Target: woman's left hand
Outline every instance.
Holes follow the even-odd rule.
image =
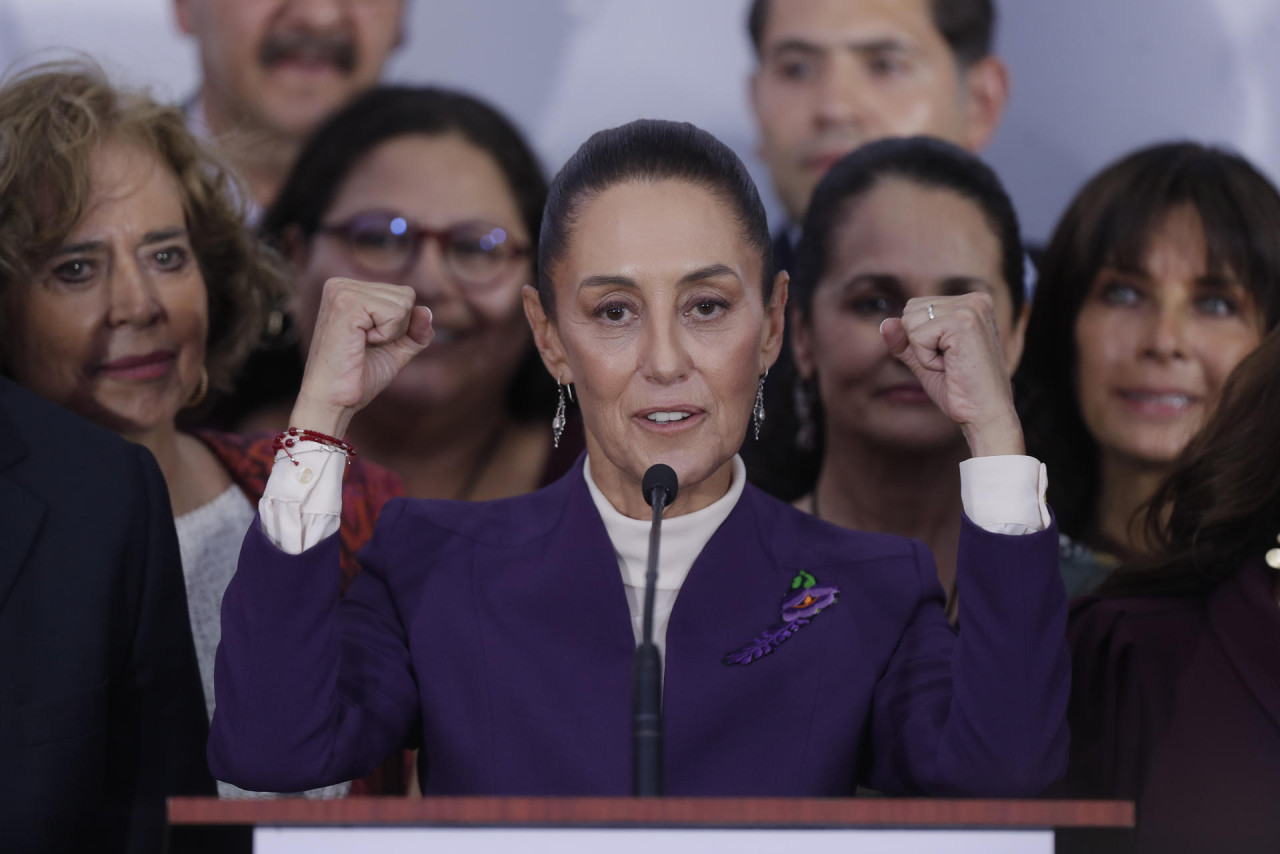
[[[987,293],[975,292],[962,295],[915,298],[907,302],[902,317],[885,319],[880,330],[891,353],[910,369],[938,408],[960,425],[973,456],[1026,453],[1022,429],[1014,407],[1012,391],[994,313],[993,301]]]

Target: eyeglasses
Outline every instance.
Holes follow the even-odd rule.
[[[511,261],[528,255],[531,247],[519,244],[503,227],[480,221],[460,223],[440,230],[418,227],[402,215],[387,211],[375,211],[357,214],[345,222],[320,226],[319,233],[337,237],[347,248],[353,261],[374,276],[404,276],[416,265],[427,240],[439,240],[444,267],[461,285],[486,285],[495,281]]]

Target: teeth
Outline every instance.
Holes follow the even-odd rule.
[[[1126,395],[1129,399],[1139,402],[1148,403],[1180,409],[1190,407],[1192,400],[1187,394],[1154,394],[1130,393]]]
[[[689,413],[679,412],[656,412],[646,416],[648,420],[658,423],[664,423],[683,420],[689,417]]]

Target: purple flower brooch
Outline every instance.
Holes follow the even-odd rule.
[[[810,623],[815,616],[836,602],[839,592],[838,588],[831,586],[819,586],[815,576],[805,571],[800,571],[791,582],[790,588],[781,605],[781,622],[772,626],[745,646],[731,652],[724,657],[723,662],[728,665],[752,663],[771,653],[782,643],[791,637],[802,627]]]

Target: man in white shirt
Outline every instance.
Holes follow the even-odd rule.
[[[194,128],[217,139],[224,155],[247,184],[251,198],[247,200],[252,219],[275,198],[307,136],[328,117],[362,91],[376,83],[391,52],[402,42],[404,0],[174,0],[179,29],[195,38],[199,48],[202,82],[187,108]]]

